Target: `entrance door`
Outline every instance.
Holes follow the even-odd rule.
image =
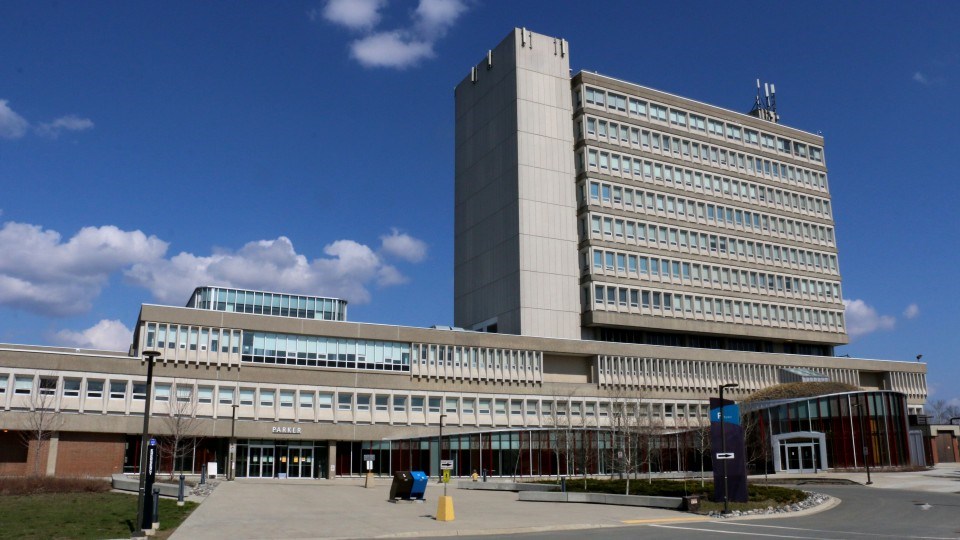
[[[804,473],[809,472],[816,472],[817,468],[816,455],[816,445],[813,443],[788,443],[784,445],[785,454],[782,458],[782,470],[785,472]]]
[[[800,462],[801,472],[815,472],[816,468],[814,460],[814,449],[812,444],[805,444],[800,446],[800,452],[801,464]]]
[[[247,476],[255,478],[270,478],[274,476],[274,448],[263,446],[249,446],[249,456]]]
[[[287,462],[287,473],[289,478],[312,478],[313,452],[313,448],[293,447],[288,447]]]

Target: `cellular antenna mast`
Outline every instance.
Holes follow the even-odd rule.
[[[755,102],[749,114],[758,118],[775,123],[779,123],[779,117],[776,107],[776,100],[775,85],[768,83],[764,83],[762,89],[760,79],[756,80],[757,89]]]

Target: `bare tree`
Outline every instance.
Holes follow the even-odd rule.
[[[161,423],[165,434],[158,438],[160,455],[171,460],[170,478],[177,470],[184,471],[186,458],[191,457],[202,440],[200,428],[201,420],[197,417],[198,405],[198,399],[192,383],[174,380],[174,386],[175,390],[169,398],[167,412],[161,416]]]
[[[929,411],[931,414],[932,423],[937,424],[943,423],[945,411],[947,407],[947,403],[944,399],[939,399],[928,403]]]
[[[711,449],[711,427],[709,422],[705,422],[699,418],[697,427],[692,432],[694,447],[699,457],[700,465],[700,469],[701,487],[704,487],[705,483],[704,476],[705,472],[704,465],[706,457],[710,455]]]
[[[40,476],[41,460],[50,439],[63,425],[63,419],[60,412],[57,408],[57,378],[41,376],[36,390],[31,393],[27,402],[28,410],[23,419],[23,429],[20,434],[23,442],[29,451],[31,443],[35,441],[35,454],[33,475]]]
[[[640,460],[638,459],[640,434],[641,432],[638,414],[642,404],[642,394],[640,390],[629,390],[623,387],[614,387],[609,390],[611,408],[610,415],[611,447],[609,451],[609,460],[613,474],[617,474],[621,479],[625,479],[625,494],[630,495],[630,481],[638,471]]]
[[[570,415],[570,402],[572,394],[564,396],[553,395],[553,404],[550,411],[546,411],[544,415],[545,422],[552,426],[551,447],[556,459],[558,469],[557,473],[558,477],[569,474],[574,469],[575,457],[575,435],[573,422]]]

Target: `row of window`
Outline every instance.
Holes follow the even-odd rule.
[[[153,389],[153,401],[157,404],[168,404],[167,408],[173,410],[178,403],[192,406],[181,409],[183,414],[194,415],[205,412],[192,405],[237,405],[247,407],[332,411],[375,411],[407,414],[411,413],[516,416],[565,417],[608,417],[611,405],[620,406],[624,404],[586,398],[557,401],[537,399],[504,399],[489,397],[460,397],[417,395],[391,395],[345,391],[324,391],[224,386],[217,387],[189,382],[156,382]],[[128,381],[111,381],[50,376],[14,375],[14,395],[27,396],[35,395],[57,397],[59,383],[63,382],[60,394],[64,398],[84,396],[88,399],[102,399],[108,396],[110,400],[125,401],[128,397],[143,402],[146,398],[146,387],[144,383]],[[686,416],[689,409],[691,416],[707,416],[707,405],[638,402],[629,406],[631,416],[638,412],[641,416],[655,415],[669,418]],[[8,375],[0,373],[0,395],[7,393]],[[56,408],[56,402],[52,400],[43,407]],[[105,384],[109,384],[109,394],[105,395]]]
[[[674,219],[695,222],[769,236],[776,236],[799,242],[833,246],[835,242],[833,227],[786,218],[735,207],[725,206],[694,199],[680,197],[611,184],[597,180],[587,179],[581,185],[578,196],[588,197],[589,204],[614,208],[630,212],[661,215]],[[589,184],[589,194],[583,193]]]
[[[682,229],[591,213],[579,221],[580,240],[587,239],[586,220],[590,221],[589,238],[654,248],[742,260],[751,262],[834,274],[838,274],[837,255],[759,242],[741,238],[710,234],[691,229]]]
[[[313,367],[355,369],[390,371],[409,371],[410,357],[410,345],[406,343],[286,334],[248,331],[243,332],[242,361],[266,364],[277,364]]]
[[[679,318],[691,318],[735,323],[837,332],[843,332],[843,311],[837,311],[749,301],[745,300],[685,294],[617,285],[595,283],[591,286],[584,287],[584,308],[598,310],[648,314]]]
[[[177,349],[193,351],[204,351],[228,353],[239,353],[241,331],[237,330],[169,324],[147,323],[145,347],[149,349]]]
[[[707,195],[766,206],[788,212],[818,215],[824,219],[832,219],[829,200],[737,179],[676,166],[654,160],[635,158],[588,149],[589,162],[592,168],[596,155],[597,169],[606,161],[611,171],[601,171],[610,175]]]
[[[346,320],[346,301],[337,299],[242,290],[216,287],[204,287],[196,290],[187,307],[220,311],[261,314],[312,319],[335,320]]]
[[[420,376],[439,376],[465,379],[488,380],[503,380],[533,382],[542,380],[542,354],[535,351],[492,348],[452,346],[429,344],[413,344],[414,355],[419,349],[419,364],[414,364],[413,374]]]
[[[834,303],[841,303],[840,283],[800,278],[795,276],[762,272],[745,269],[717,266],[679,260],[675,260],[594,248],[581,251],[582,270],[593,274],[690,285],[718,289],[730,289],[743,292],[752,292],[757,294],[787,296]],[[592,267],[587,264],[587,255],[592,251]]]
[[[584,86],[574,91],[574,106],[576,110],[585,105],[581,101],[581,94],[586,104],[617,114],[669,124],[678,129],[683,129],[725,139],[731,143],[748,145],[801,159],[807,159],[819,163],[823,162],[823,148],[744,127],[736,123],[728,123],[694,113],[589,86]]]
[[[580,123],[575,124],[577,140],[586,140],[591,147],[590,141],[595,141],[628,149],[690,162],[698,165],[727,170],[789,185],[823,192],[827,192],[827,179],[825,173],[772,160],[764,159],[688,139],[624,124],[618,124],[586,116]],[[623,172],[629,173],[629,167],[623,165]]]

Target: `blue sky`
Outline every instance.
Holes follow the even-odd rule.
[[[2,2],[0,17],[0,342],[104,346],[123,342],[142,302],[183,304],[194,285],[210,282],[343,296],[350,300],[350,319],[413,326],[452,323],[453,88],[479,59],[516,25],[569,40],[573,70],[588,69],[736,110],[750,109],[756,77],[776,83],[782,123],[824,135],[850,328],[857,334],[838,354],[885,359],[911,359],[923,353],[933,396],[960,401],[958,280],[951,274],[960,264],[957,160],[960,118],[960,4],[872,2],[512,2],[452,0],[316,2]]]

